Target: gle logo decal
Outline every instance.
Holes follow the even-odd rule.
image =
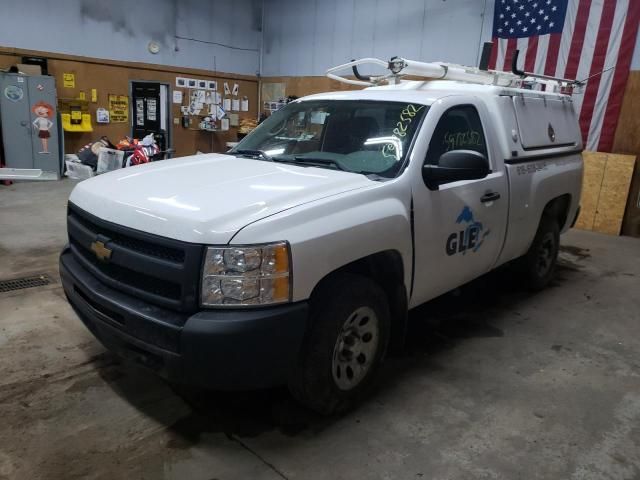
[[[468,250],[475,252],[481,247],[485,238],[490,234],[490,230],[485,231],[481,222],[475,221],[472,210],[466,205],[457,218],[456,223],[461,225],[466,224],[465,228],[459,232],[451,233],[448,238],[446,244],[446,251],[447,255],[451,256],[457,253],[462,253],[464,256]]]

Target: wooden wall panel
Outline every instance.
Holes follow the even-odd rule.
[[[129,95],[129,80],[143,80],[169,83],[173,91],[176,76],[185,76],[209,80],[217,80],[220,90],[225,80],[229,82],[231,87],[235,81],[239,84],[239,97],[247,96],[249,100],[249,112],[239,112],[240,117],[257,118],[258,86],[257,78],[230,74],[224,74],[203,70],[184,69],[126,62],[117,62],[39,52],[12,51],[0,49],[0,68],[6,68],[20,61],[20,55],[29,54],[47,57],[49,73],[56,78],[58,98],[77,98],[80,92],[84,91],[89,101],[92,87],[98,89],[98,103],[89,103],[94,132],[65,132],[65,153],[74,153],[83,145],[105,135],[114,143],[132,132],[130,123],[96,124],[95,119],[95,112],[98,107],[108,108],[107,94]],[[205,152],[220,152],[226,150],[225,141],[236,141],[236,129],[232,127],[228,132],[208,132],[197,130],[195,125],[190,129],[186,129],[179,125],[173,125],[173,141],[177,156],[192,155],[198,150]],[[75,73],[76,88],[63,88],[62,73]],[[172,118],[181,118],[180,105],[172,104]]]
[[[634,156],[596,152],[583,152],[584,164],[583,189],[581,200],[581,213],[576,224],[577,228],[615,235],[620,234],[636,158]]]
[[[628,199],[625,216],[623,222],[622,234],[631,236],[640,237],[640,117],[638,113],[640,109],[640,71],[631,71],[627,83],[622,106],[618,121],[614,142],[613,152],[631,154],[637,156],[635,172],[633,177]]]
[[[300,97],[317,93],[336,91],[361,90],[364,86],[351,85],[331,79],[325,76],[285,76],[281,77],[264,77],[260,80],[265,83],[285,83],[286,96],[294,95]],[[424,80],[424,78],[419,78],[407,75],[406,80]]]
[[[285,83],[285,92],[287,96],[295,96],[300,97],[317,93],[333,91],[357,90],[364,87],[346,84],[329,78],[325,76],[305,76],[303,77],[263,77],[261,80],[266,83]]]
[[[640,110],[640,71],[631,71],[629,75],[626,87],[622,106],[617,125],[614,139],[613,152],[629,154],[640,155],[640,115],[637,114]]]
[[[629,188],[636,160],[634,156],[622,155],[608,154],[606,167],[602,183],[594,225],[594,231],[615,235],[619,235],[620,233],[626,205],[629,192]]]
[[[633,175],[629,192],[625,216],[623,222],[622,234],[636,237],[640,237],[640,160],[637,159],[634,175]]]
[[[598,202],[606,165],[606,154],[602,154],[594,152],[584,152],[583,155],[584,162],[583,187],[581,198],[581,209],[579,217],[576,223],[576,228],[584,230],[593,230],[597,209]]]

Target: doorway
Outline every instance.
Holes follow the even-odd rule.
[[[162,152],[170,151],[173,147],[171,110],[170,105],[170,86],[166,83],[147,81],[130,81],[130,90],[132,102],[132,137],[141,139],[150,133],[154,134],[159,147]]]

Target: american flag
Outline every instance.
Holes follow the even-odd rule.
[[[493,49],[488,68],[510,72],[512,56],[517,48],[520,52],[518,67],[528,72],[565,78],[583,80],[606,69],[613,68],[600,75],[595,76],[588,81],[583,93],[573,93],[574,102],[586,149],[608,152],[612,149],[615,130],[622,102],[640,19],[640,0],[496,0],[493,27]]]

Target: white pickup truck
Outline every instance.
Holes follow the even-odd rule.
[[[124,169],[79,183],[72,192],[68,208],[69,243],[60,257],[60,272],[66,295],[82,321],[111,351],[136,360],[172,380],[217,389],[252,389],[287,383],[296,399],[324,414],[344,410],[363,395],[390,346],[402,345],[409,310],[517,258],[524,279],[532,288],[543,288],[553,275],[560,234],[570,228],[578,215],[582,176],[582,141],[570,96],[526,89],[448,81],[408,81],[400,84],[305,97],[276,112],[228,153],[193,156]]]

